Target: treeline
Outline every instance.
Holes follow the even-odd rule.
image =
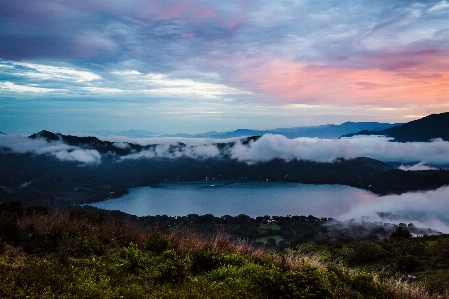
[[[130,222],[142,227],[157,227],[166,232],[185,230],[193,230],[203,234],[212,231],[221,231],[238,238],[247,240],[257,247],[268,249],[274,249],[280,251],[286,248],[291,248],[304,243],[311,242],[318,244],[340,243],[344,244],[349,242],[365,240],[374,241],[387,238],[396,230],[397,226],[389,223],[358,221],[339,221],[333,218],[309,216],[264,216],[252,217],[242,214],[235,216],[226,215],[218,217],[211,214],[200,215],[196,214],[191,214],[184,216],[174,216],[160,215],[139,217],[118,211],[106,211],[89,206],[85,206],[70,212],[83,214],[102,215],[106,218],[118,219]],[[412,223],[406,224],[402,222],[401,226],[406,227],[413,235],[438,234],[440,232],[427,228],[419,228]]]
[[[128,222],[140,227],[157,227],[162,231],[169,233],[175,231],[188,230],[206,234],[211,231],[221,231],[238,238],[246,240],[255,246],[267,249],[273,249],[278,251],[308,242],[319,244],[339,243],[344,244],[351,242],[364,240],[375,241],[387,238],[395,231],[397,225],[379,222],[355,221],[339,221],[332,218],[308,216],[272,216],[266,215],[253,218],[243,214],[236,216],[225,215],[220,217],[209,214],[202,215],[192,214],[181,216],[174,216],[160,215],[139,217],[119,211],[106,211],[89,206],[65,208],[65,209],[70,212],[71,217],[85,217],[98,222],[103,222],[113,219]],[[23,206],[19,200],[0,204],[0,210],[24,214],[35,213],[39,208],[42,213],[49,211],[43,206]],[[402,222],[401,227],[406,227],[413,235],[438,234],[440,232],[427,228],[416,227],[413,223],[406,224]]]

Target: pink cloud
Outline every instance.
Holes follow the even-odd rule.
[[[423,53],[421,61],[410,63],[405,62],[418,60],[416,54],[408,55],[414,59],[407,58],[408,54],[403,54],[403,63],[396,64],[394,68],[390,69],[375,67],[377,58],[366,61],[366,65],[372,66],[365,69],[355,69],[348,66],[338,66],[289,60],[271,59],[260,60],[256,58],[250,61],[240,60],[235,61],[237,75],[233,82],[241,88],[247,89],[280,102],[303,103],[310,103],[378,105],[394,107],[407,103],[424,104],[447,103],[449,96],[449,57],[440,53]],[[393,63],[397,57],[394,54],[392,58],[383,57],[383,61],[386,65],[389,60]]]

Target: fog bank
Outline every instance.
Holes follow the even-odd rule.
[[[433,164],[449,164],[449,142],[441,140],[437,140],[430,142],[409,142],[405,143],[391,142],[389,138],[378,136],[358,136],[350,138],[334,139],[303,138],[289,139],[281,135],[266,134],[256,141],[251,143],[247,147],[238,142],[232,149],[232,157],[239,160],[252,162],[267,161],[276,158],[287,160],[299,159],[320,162],[331,162],[338,158],[342,158],[349,159],[357,157],[368,157],[385,162],[400,162],[404,163],[419,162]]]
[[[433,191],[406,193],[399,195],[390,195],[363,200],[359,203],[355,205],[347,212],[338,217],[339,220],[362,219],[366,221],[377,221],[395,223],[413,223],[417,226],[422,227],[428,227],[445,233],[449,233],[449,186],[445,186]]]
[[[202,138],[130,138],[115,136],[110,136],[101,140],[113,142],[113,147],[119,149],[129,149],[131,143],[147,147],[142,150],[134,150],[116,159],[169,158],[175,158],[186,157],[198,159],[209,158],[229,158],[248,163],[264,162],[278,158],[286,161],[297,160],[305,160],[319,162],[332,162],[339,158],[350,159],[358,157],[367,157],[386,162],[397,162],[407,164],[418,164],[414,166],[401,166],[405,170],[419,170],[430,169],[430,165],[449,165],[449,142],[441,140],[435,140],[431,142],[409,142],[405,143],[391,142],[389,138],[378,136],[358,136],[350,138],[334,139],[304,138],[289,139],[282,135],[266,134],[257,139],[249,141],[245,138],[218,139]],[[77,161],[81,163],[101,163],[101,155],[97,150],[81,146],[70,146],[60,141],[52,141],[48,142],[44,139],[30,139],[23,135],[0,135],[0,147],[6,148],[12,152],[51,155],[63,161]]]
[[[101,161],[101,155],[97,150],[91,149],[84,149],[80,147],[67,145],[61,141],[51,141],[49,142],[44,139],[31,139],[24,135],[0,135],[0,147],[12,152],[25,154],[26,153],[37,155],[46,155],[53,156],[62,161],[73,161],[85,164],[99,164]]]

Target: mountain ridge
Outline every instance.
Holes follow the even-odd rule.
[[[389,128],[382,130],[364,130],[354,133],[346,134],[340,137],[352,137],[358,135],[382,135],[393,138],[394,141],[401,142],[427,142],[433,139],[441,138],[446,141],[449,141],[449,112],[445,112],[438,114],[432,114],[417,120],[412,121],[399,126]]]
[[[170,134],[157,133],[152,131],[139,130],[117,131],[117,132],[105,130],[93,131],[88,133],[105,137],[112,135],[134,138],[168,137],[201,138],[215,138],[220,139],[268,134],[269,133],[282,135],[288,138],[308,137],[325,138],[336,138],[346,134],[356,132],[362,130],[381,130],[392,127],[402,125],[402,123],[396,123],[364,122],[352,122],[348,121],[338,125],[332,124],[328,124],[316,126],[311,126],[284,128],[279,128],[263,130],[240,128],[233,131],[226,131],[222,132],[212,131],[195,134],[180,133]]]

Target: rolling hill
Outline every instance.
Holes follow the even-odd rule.
[[[346,134],[341,137],[350,137],[358,135],[382,135],[394,138],[394,141],[401,142],[426,142],[435,139],[440,138],[446,141],[449,141],[449,112],[438,114],[432,114],[423,118],[409,122],[399,126],[397,126],[382,130],[363,130],[356,133]]]

